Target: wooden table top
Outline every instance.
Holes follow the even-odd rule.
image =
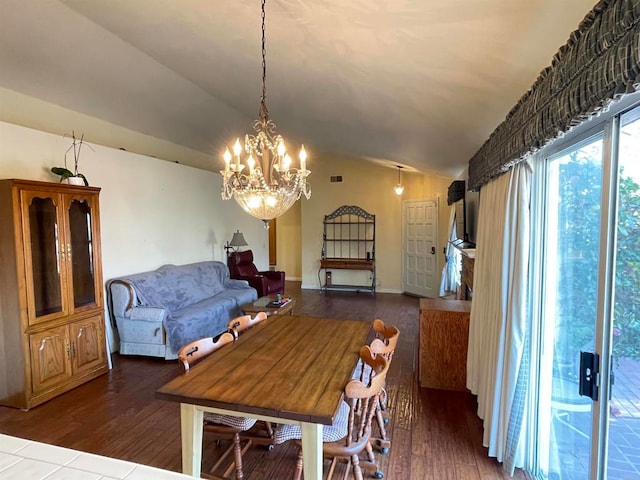
[[[272,316],[241,334],[237,342],[226,345],[193,366],[188,373],[180,375],[156,391],[156,398],[166,400],[312,423],[331,425],[338,409],[344,388],[357,364],[359,348],[366,343],[371,326],[370,322],[301,316]]]
[[[419,307],[421,311],[431,310],[434,311],[457,312],[470,312],[472,302],[465,300],[430,299],[422,298],[420,300]]]

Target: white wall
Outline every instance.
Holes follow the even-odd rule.
[[[79,171],[87,177],[91,185],[102,188],[100,197],[103,271],[105,281],[118,276],[150,270],[167,263],[182,264],[207,260],[226,261],[224,246],[237,228],[242,232],[254,253],[258,269],[268,269],[268,235],[261,221],[244,213],[233,200],[223,201],[220,196],[221,178],[218,174],[90,143],[91,148],[84,146],[80,156]],[[72,142],[68,138],[0,121],[0,178],[17,178],[57,182],[58,177],[49,172],[51,167],[64,165],[64,154]],[[109,324],[108,333],[113,351],[117,350]]]
[[[402,226],[402,200],[431,199],[438,201],[439,221],[437,252],[441,252],[447,241],[447,226],[450,208],[446,204],[447,189],[453,178],[432,175],[403,173],[402,182],[406,189],[401,197],[395,195],[393,188],[397,182],[397,170],[361,160],[334,156],[324,156],[308,163],[312,173],[309,179],[312,191],[311,200],[301,200],[302,216],[302,288],[319,288],[318,271],[321,256],[324,215],[329,214],[342,205],[356,205],[376,216],[376,291],[399,294],[402,290],[401,274],[402,254],[401,230]],[[333,271],[333,283],[368,284],[368,272]],[[437,254],[437,279],[434,283],[439,286],[441,271],[444,264],[444,255]],[[344,178],[342,183],[330,183],[330,177],[334,175],[340,175]]]

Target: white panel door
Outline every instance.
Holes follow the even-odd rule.
[[[436,200],[408,200],[403,202],[403,245],[402,288],[404,292],[425,297],[437,297],[436,281],[437,221],[438,204]]]

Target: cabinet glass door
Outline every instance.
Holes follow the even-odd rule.
[[[69,242],[72,274],[73,304],[75,309],[89,305],[96,305],[96,294],[94,262],[94,251],[92,227],[93,221],[91,204],[85,200],[74,199],[70,202],[68,210],[69,232],[70,238]]]
[[[60,236],[61,232],[57,198],[41,194],[29,192],[23,199],[23,210],[26,214],[25,220],[28,226],[25,239],[26,261],[25,267],[29,278],[27,282],[27,289],[29,297],[29,315],[30,323],[34,323],[47,316],[64,312],[64,306],[62,292],[63,277],[62,266],[64,251],[59,251],[62,247]]]

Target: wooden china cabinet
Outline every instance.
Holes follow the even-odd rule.
[[[1,218],[0,241],[0,366],[0,404],[25,409],[29,409],[108,371],[104,321],[99,212],[99,188],[23,180],[0,180],[0,214]]]

